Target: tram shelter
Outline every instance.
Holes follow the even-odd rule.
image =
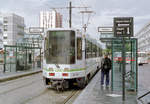
[[[4,72],[11,72],[20,71],[27,70],[32,68],[32,69],[34,68],[36,63],[34,62],[39,62],[37,63],[40,68],[41,66],[41,48],[39,47],[34,46],[34,44],[24,44],[26,43],[22,44],[10,45],[5,45],[4,48]]]
[[[125,50],[124,48],[125,52],[125,86],[124,86],[126,91],[132,91],[137,92],[138,84],[138,75],[137,58],[137,39],[135,38],[126,38],[125,41]],[[123,84],[123,61],[122,54],[123,46],[122,39],[120,38],[114,38],[112,41],[112,71],[111,76],[112,74],[111,82],[112,90],[115,91],[122,91],[123,86],[122,82]]]
[[[25,34],[23,39],[18,40],[16,44],[14,45],[4,45],[4,70],[2,71],[7,72],[11,72],[22,71],[38,68],[38,67],[41,68],[42,56],[42,52],[41,54],[42,48],[42,39],[43,39],[41,34]]]
[[[111,87],[113,91],[122,91],[122,100],[125,101],[125,96],[127,91],[131,91],[136,93],[138,88],[138,76],[137,57],[137,40],[136,38],[132,38],[134,33],[133,26],[133,17],[115,17],[114,20],[114,25],[111,29],[111,27],[99,27],[98,30],[101,34],[100,39],[101,41],[106,43],[106,47],[107,46],[109,42],[109,44],[111,48],[112,65],[111,78]]]

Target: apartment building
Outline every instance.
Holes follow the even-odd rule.
[[[1,14],[1,17],[3,21],[2,22],[3,27],[2,31],[3,35],[3,44],[6,45],[15,45],[17,41],[18,39],[19,41],[19,39],[24,37],[24,29],[25,25],[24,22],[24,18],[13,13],[9,13],[7,14]]]
[[[40,27],[45,28],[43,29],[52,28],[61,28],[62,26],[62,15],[55,10],[51,11],[41,11],[40,14]]]
[[[137,39],[138,37],[138,51],[141,51],[150,52],[150,23],[149,23],[143,27],[135,36]]]

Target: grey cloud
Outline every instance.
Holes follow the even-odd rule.
[[[97,27],[103,25],[113,25],[113,17],[120,16],[132,16],[134,17],[135,29],[136,33],[142,26],[148,22],[150,22],[150,17],[149,13],[150,9],[149,7],[150,1],[148,0],[103,0],[71,0],[73,6],[89,6],[93,8],[89,8],[97,13],[94,15],[93,13],[89,26],[89,32],[91,27],[91,31],[95,32],[96,30],[95,35],[97,31]],[[50,10],[51,7],[64,7],[68,6],[69,0],[0,0],[0,11],[3,12],[14,12],[21,16],[25,17],[25,19],[27,26],[30,26],[35,25],[33,26],[38,26],[39,18],[39,12],[42,10]],[[82,9],[73,9],[73,24],[75,27],[79,27],[81,24],[81,15],[79,12],[80,10],[84,10]],[[64,24],[67,24],[68,22],[68,10],[58,10],[62,13],[63,13]],[[87,18],[85,18],[85,23],[87,20]],[[95,30],[92,29],[96,28],[95,29]]]
[[[26,21],[27,26],[37,26],[39,25],[38,21],[39,23],[39,12],[42,10],[49,10],[49,9],[46,5],[46,3],[54,1],[53,2],[55,1],[53,0],[4,0],[6,1],[1,0],[0,3],[0,11],[4,13],[6,12],[15,13],[19,15],[24,17],[25,19],[25,23]]]
[[[150,22],[150,18],[149,13],[150,9],[149,7],[150,1],[148,0],[76,0],[76,4],[78,4],[82,5],[81,1],[86,5],[91,6],[92,8],[96,13],[92,20],[93,25],[96,29],[96,26],[102,26],[113,25],[113,17],[130,17],[130,16],[134,17],[135,29],[135,33],[139,31],[142,27],[143,26],[149,22]]]

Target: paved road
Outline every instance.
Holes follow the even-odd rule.
[[[14,80],[9,81],[2,83],[0,83],[0,104],[62,104],[62,103],[67,97],[71,95],[74,90],[70,90],[58,93],[57,91],[50,89],[45,88],[42,78],[42,74],[41,73],[21,78]]]
[[[150,64],[144,64],[146,65],[140,66],[138,68],[138,74],[139,78],[138,79],[140,80],[138,81],[140,85],[141,85],[146,89],[150,90]]]
[[[38,74],[34,74],[34,75],[21,78],[14,80],[9,81],[1,83],[0,84],[0,104],[62,104],[62,103],[67,97],[71,95],[74,90],[70,90],[59,93],[57,91],[50,89],[45,88],[44,83],[43,85],[42,74],[40,73]],[[139,84],[143,86],[145,89],[149,89],[150,91],[150,85],[149,81],[150,77],[150,64],[146,64],[148,65],[139,66]],[[69,104],[71,104],[74,100],[76,97],[73,98]]]
[[[138,69],[138,76],[139,76],[138,80],[139,86],[137,87],[141,90],[139,91],[138,92],[138,97],[139,97],[146,93],[150,91],[150,82],[149,84],[150,80],[150,64],[146,64],[142,66],[140,66],[138,67],[139,71]],[[143,102],[140,104],[150,104],[150,94],[147,95],[140,99],[140,102]]]

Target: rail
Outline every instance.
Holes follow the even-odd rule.
[[[148,91],[148,92],[139,97],[138,96],[138,100],[139,100],[144,97],[148,95],[149,93],[150,95],[150,91]],[[148,104],[150,104],[149,102]]]
[[[72,100],[74,96],[78,97],[76,96],[80,93],[81,93],[82,90],[74,90],[76,91],[72,91],[71,95],[70,95],[60,104],[70,104],[69,100],[70,102],[71,98]]]

